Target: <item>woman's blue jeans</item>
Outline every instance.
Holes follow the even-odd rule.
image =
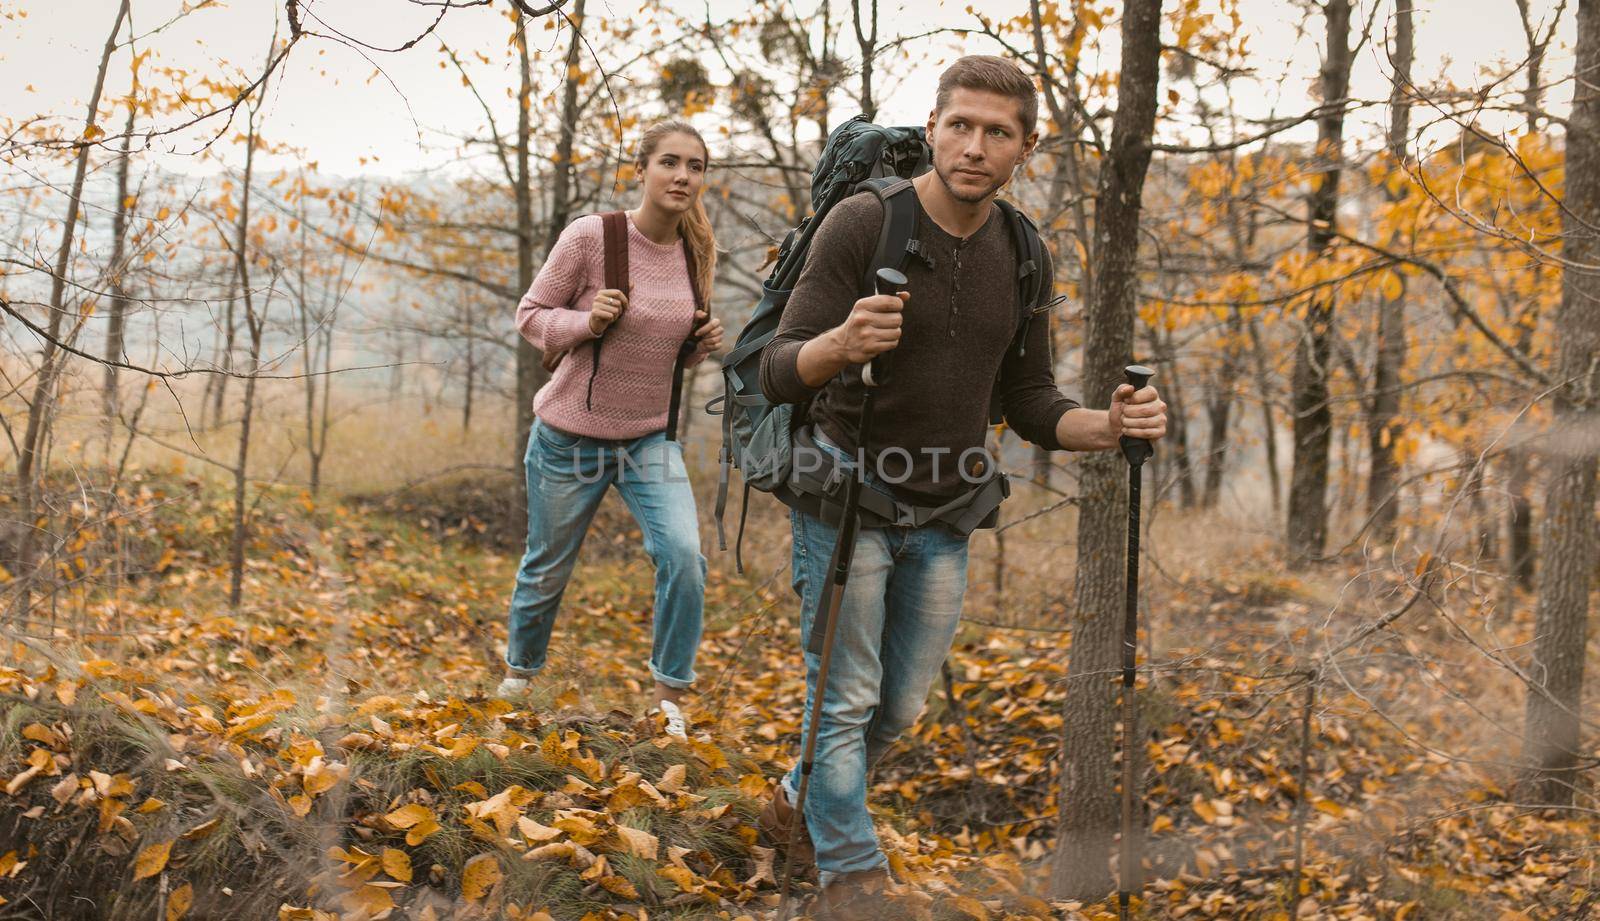
[[[668,687],[689,688],[695,677],[693,666],[701,634],[706,563],[699,546],[699,521],[680,446],[660,432],[633,439],[607,440],[568,433],[535,421],[525,455],[528,501],[528,535],[510,606],[506,665],[516,674],[529,677],[543,669],[557,612],[585,535],[606,490],[614,485],[643,531],[644,547],[655,565],[653,641],[649,667],[655,680]]]

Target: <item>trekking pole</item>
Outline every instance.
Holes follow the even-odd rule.
[[[1129,497],[1126,592],[1122,658],[1121,728],[1122,788],[1118,902],[1120,921],[1128,921],[1132,891],[1142,887],[1140,860],[1134,827],[1134,801],[1135,757],[1132,746],[1137,744],[1136,677],[1138,577],[1142,475],[1142,466],[1153,453],[1153,445],[1147,440],[1124,435],[1119,438],[1121,450],[1129,465]],[[1125,368],[1126,380],[1136,391],[1143,388],[1154,374],[1152,369],[1139,365],[1130,365]]]
[[[818,616],[814,618],[807,651],[817,645],[820,631],[820,658],[809,723],[803,744],[800,781],[786,847],[778,919],[788,921],[794,852],[801,826],[812,772],[839,612],[848,578],[859,525],[860,492],[865,480],[865,448],[870,436],[875,392],[888,378],[889,352],[875,357],[862,372],[864,388],[856,440],[858,459],[855,475],[846,484],[845,500],[829,570],[829,575],[818,601]],[[875,282],[878,294],[897,294],[907,286],[907,278],[897,270],[885,268],[877,270]]]

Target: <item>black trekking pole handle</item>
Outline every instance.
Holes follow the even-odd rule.
[[[904,274],[894,268],[880,268],[875,274],[875,289],[877,294],[896,296],[907,288],[908,280]],[[873,358],[862,370],[862,380],[866,387],[880,386],[887,382],[890,366],[890,352],[886,351]]]
[[[1122,453],[1129,464],[1135,467],[1140,466],[1153,455],[1153,446],[1149,440],[1122,435],[1119,440]],[[1155,373],[1152,369],[1141,365],[1129,365],[1124,368],[1127,383],[1137,391],[1144,388]]]

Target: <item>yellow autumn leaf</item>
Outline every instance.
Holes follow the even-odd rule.
[[[636,887],[624,877],[612,875],[600,877],[600,885],[605,889],[617,895],[630,900],[638,900],[640,895]]]
[[[339,921],[338,915],[325,912],[311,908],[294,907],[284,903],[279,909],[278,921]]]
[[[966,896],[950,896],[947,903],[964,914],[979,921],[988,921],[989,915],[987,908],[976,899]]]
[[[135,881],[157,875],[166,867],[174,841],[170,839],[165,841],[151,843],[140,849],[135,859]]]
[[[394,879],[403,882],[411,882],[413,877],[413,871],[409,856],[405,852],[392,848],[384,848],[381,859],[384,872]]]
[[[674,866],[665,866],[657,869],[657,874],[671,881],[682,891],[686,893],[691,893],[702,890],[703,886],[697,885],[695,874],[690,869]]]
[[[1346,813],[1345,807],[1338,803],[1328,799],[1321,798],[1313,800],[1313,807],[1319,811],[1336,818],[1342,818]]]
[[[165,917],[167,921],[180,921],[192,906],[193,900],[193,890],[192,885],[186,882],[171,893],[168,898]]]
[[[327,762],[319,755],[313,757],[305,769],[302,785],[307,795],[314,797],[332,788],[348,774],[348,766],[340,762]]]
[[[545,826],[528,817],[520,817],[517,823],[519,829],[526,840],[531,843],[547,841],[559,836],[563,833],[560,829]]]
[[[387,814],[384,818],[389,824],[398,829],[408,829],[422,821],[435,818],[432,811],[425,806],[418,804],[409,804]]]
[[[120,670],[116,663],[106,659],[96,659],[82,662],[81,666],[84,672],[95,678],[114,678]]]
[[[58,733],[42,724],[35,722],[24,727],[21,734],[25,738],[55,748],[61,747],[64,742]]]
[[[686,781],[686,765],[679,763],[671,766],[664,772],[661,779],[656,785],[657,789],[666,794],[675,794],[683,788]]]
[[[431,815],[409,829],[406,836],[406,844],[413,846],[419,845],[431,835],[441,830],[442,827]]]
[[[1404,294],[1404,282],[1400,275],[1392,271],[1381,272],[1379,285],[1382,296],[1386,299],[1392,301],[1396,300]]]
[[[658,837],[648,832],[626,826],[618,825],[616,830],[622,842],[624,851],[634,856],[647,860],[653,861],[658,858],[659,850],[659,841]]]
[[[202,838],[214,832],[221,825],[222,818],[220,814],[208,820],[183,833],[181,837],[186,840],[192,840]]]
[[[743,776],[739,782],[738,787],[739,791],[751,799],[761,799],[766,796],[768,782],[764,774],[752,773]]]
[[[484,898],[493,887],[503,879],[502,872],[497,859],[491,854],[480,854],[468,860],[463,868],[462,881],[462,896],[471,902]]]
[[[387,888],[370,883],[347,895],[344,900],[344,904],[361,913],[361,917],[371,918],[382,917],[395,908],[395,904]]]

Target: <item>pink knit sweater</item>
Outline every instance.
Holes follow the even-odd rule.
[[[516,311],[518,332],[543,351],[578,348],[565,357],[551,379],[535,396],[534,412],[552,426],[571,433],[610,439],[634,438],[666,428],[674,366],[679,348],[691,331],[695,306],[681,242],[665,245],[649,240],[628,220],[630,292],[628,306],[606,332],[593,389],[592,409],[585,406],[594,351],[587,317],[593,296],[603,287],[604,261],[602,219],[590,214],[573,222],[562,234]],[[689,367],[706,358],[702,348],[687,361]],[[689,411],[687,398],[679,412]]]

